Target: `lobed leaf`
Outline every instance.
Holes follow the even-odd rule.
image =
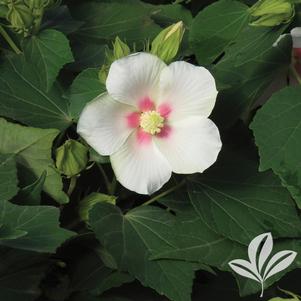
[[[301,124],[300,120],[301,112],[301,87],[287,87],[273,95],[265,105],[259,110],[250,126],[254,133],[256,143],[258,147],[260,156],[260,171],[264,171],[270,169],[280,177],[282,185],[289,190],[296,202],[299,208],[301,208],[301,152],[299,151],[301,147]]]
[[[100,82],[99,75],[99,69],[94,68],[90,68],[85,70],[78,75],[73,82],[71,86],[70,99],[70,112],[74,118],[78,118],[81,112],[87,103],[102,93],[106,91],[105,85]]]
[[[91,226],[100,242],[109,250],[122,270],[126,270],[144,285],[155,289],[158,293],[166,295],[169,298],[176,301],[189,300],[191,292],[194,275],[195,264],[181,261],[161,260],[152,261],[148,259],[154,249],[163,247],[170,248],[172,244],[169,240],[174,223],[172,215],[159,208],[153,207],[139,207],[130,211],[124,216],[118,208],[112,205],[105,203],[99,203],[94,206],[90,213],[90,220]]]
[[[47,175],[43,187],[45,192],[46,192],[57,201],[61,203],[65,203],[68,202],[68,197],[62,190],[62,180],[54,165],[51,155],[51,149],[53,141],[60,131],[53,129],[42,129],[27,127],[12,123],[0,118],[0,153],[9,154],[15,154],[15,159],[21,171],[19,179],[21,187],[31,184],[40,177],[42,173],[46,170]]]
[[[208,65],[213,62],[224,52],[225,48],[231,44],[235,40],[238,35],[248,24],[249,17],[248,6],[238,1],[234,1],[222,0],[214,3],[201,10],[193,20],[191,27],[191,31],[189,36],[189,40],[192,48],[200,65]]]
[[[23,46],[24,50],[25,57],[27,61],[34,65],[39,74],[40,86],[41,90],[49,92],[53,85],[59,72],[65,64],[73,62],[73,56],[69,44],[68,40],[63,33],[52,29],[48,29],[41,32],[36,36],[32,36],[31,38],[26,40]]]
[[[230,152],[224,149],[220,155],[218,162],[203,175],[197,176],[190,180],[188,189],[189,201],[206,224],[214,231],[237,242],[248,245],[251,240],[256,236],[262,233],[272,231],[274,238],[281,237],[298,237],[300,234],[301,222],[295,207],[288,192],[284,189],[276,176],[269,172],[261,173],[257,172],[258,166],[256,161],[248,158],[244,155],[236,152]],[[255,253],[250,258],[254,263]]]

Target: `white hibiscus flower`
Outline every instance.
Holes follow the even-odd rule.
[[[175,62],[168,66],[156,56],[146,53],[137,53],[118,60],[111,65],[106,83],[108,93],[100,95],[94,100],[86,105],[79,119],[77,131],[100,155],[109,155],[117,180],[128,189],[141,194],[151,194],[158,190],[170,179],[172,172],[183,174],[202,172],[215,162],[222,145],[218,129],[212,121],[208,118],[215,104],[217,93],[215,81],[209,71],[202,67],[198,67],[183,61]]]

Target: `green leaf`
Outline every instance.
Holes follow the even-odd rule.
[[[249,18],[248,7],[242,3],[235,1],[230,1],[226,0],[216,2],[208,6],[198,13],[198,14],[194,19],[191,26],[191,30],[189,38],[192,48],[197,58],[198,62],[202,65],[207,65],[211,63],[223,53],[226,47],[230,45],[235,39],[241,31],[248,23]]]
[[[24,55],[7,55],[5,62],[0,68],[0,93],[1,101],[0,105],[2,116],[8,117],[22,122],[28,125],[45,128],[53,128],[64,129],[70,125],[71,121],[68,111],[68,106],[67,102],[61,95],[61,91],[56,85],[47,93],[45,89],[45,73],[35,67],[36,62],[41,62],[42,57],[35,55],[32,62],[27,62]],[[49,63],[46,67],[49,68]]]
[[[65,5],[61,5],[47,10],[46,11],[43,18],[43,23],[41,27],[41,29],[46,28],[51,28],[59,31],[64,33],[65,34],[69,34],[77,31],[83,24],[82,22],[74,20],[71,16],[68,7]]]
[[[71,114],[74,118],[78,118],[80,113],[88,102],[92,100],[97,96],[106,91],[105,85],[100,82],[99,77],[99,69],[94,68],[90,68],[85,70],[78,75],[73,82],[71,87],[70,100],[70,110]]]
[[[30,250],[40,252],[54,252],[60,244],[73,235],[71,231],[66,230],[59,227],[59,209],[54,207],[42,206],[21,206],[10,203],[5,198],[12,198],[17,192],[17,182],[15,162],[10,157],[2,155],[0,157],[0,166],[1,186],[8,183],[8,189],[9,193],[1,194],[4,198],[0,200],[0,226],[0,245],[11,247],[19,249]],[[3,185],[2,180],[4,180]]]
[[[291,298],[284,298],[276,297],[269,300],[270,301],[286,301],[284,300],[289,301],[299,301],[301,297],[289,291],[280,289],[279,290],[288,296],[293,297]]]
[[[2,18],[6,18],[8,11],[8,7],[6,5],[0,4],[0,17]]]
[[[89,213],[95,204],[102,202],[107,202],[112,204],[115,205],[116,199],[116,197],[114,196],[101,193],[93,192],[80,201],[79,206],[79,215],[83,221],[88,221],[89,217]]]
[[[153,11],[151,17],[157,23],[162,27],[166,27],[175,23],[179,21],[182,21],[185,25],[185,26],[189,27],[193,19],[192,16],[191,12],[183,6],[181,5],[172,4],[166,5],[154,5],[153,7]]]
[[[21,237],[26,235],[27,233],[26,231],[17,229],[10,228],[8,225],[5,225],[1,224],[0,231],[0,240],[4,240],[3,239],[7,240],[12,239],[12,240],[17,239]]]
[[[18,182],[17,177],[17,173],[15,160],[14,155],[8,154],[1,154],[0,152],[0,201],[4,201],[9,200],[14,196],[15,196],[18,190],[17,183]],[[1,226],[0,228],[0,233],[1,231]]]
[[[269,172],[259,173],[257,162],[249,159],[245,156],[236,152],[231,152],[223,151],[219,158],[217,163],[204,174],[191,179],[188,188],[189,201],[203,221],[214,231],[230,239],[247,245],[257,235],[267,232],[272,232],[274,238],[280,238],[297,237],[301,236],[301,221],[295,207],[294,203],[286,189],[282,187],[278,178],[273,173]]]
[[[44,91],[49,92],[60,70],[64,65],[73,61],[73,56],[69,44],[68,40],[63,33],[52,29],[41,31],[37,36],[33,36],[29,39],[25,40],[24,47],[24,51],[26,60],[34,64],[36,69],[39,73],[40,84],[40,88]]]
[[[199,211],[193,207],[186,192],[178,192],[167,199],[160,201],[171,210],[176,214],[176,221],[173,227],[173,234],[169,236],[169,241],[170,247],[167,249],[165,245],[158,246],[152,250],[151,259],[176,259],[185,260],[193,262],[197,262],[216,267],[223,270],[230,270],[228,267],[228,262],[235,258],[240,258],[244,253],[244,249],[246,246],[231,240],[213,231],[207,223],[203,219]]]
[[[295,298],[286,298],[276,297],[269,300],[270,301],[298,301],[301,299]]]
[[[41,200],[41,193],[46,180],[47,172],[45,171],[44,170],[40,177],[31,184],[24,187],[19,190],[18,194],[14,199],[14,203],[16,203],[20,205],[39,205]]]
[[[89,2],[78,5],[71,6],[71,13],[75,19],[79,20],[86,23],[76,32],[77,38],[86,40],[86,41],[109,42],[114,40],[116,36],[127,42],[129,44],[135,42],[143,42],[145,39],[154,37],[159,31],[160,27],[153,22],[150,15],[150,8],[146,5],[139,2],[135,3],[116,3]]]
[[[23,169],[19,176],[21,187],[31,184],[40,177],[42,173],[46,170],[47,174],[44,186],[44,191],[46,192],[57,201],[61,203],[65,203],[68,202],[68,198],[62,190],[62,180],[59,174],[55,168],[51,156],[51,149],[53,141],[60,131],[53,129],[47,130],[22,126],[17,124],[10,123],[3,119],[0,119],[0,153],[9,154],[14,154],[19,168]]]
[[[110,159],[109,156],[103,156],[98,153],[92,148],[90,146],[89,151],[89,159],[90,161],[102,164],[105,164],[110,163]]]
[[[100,286],[99,284],[95,289],[91,290],[91,293],[94,295],[100,295],[104,293],[106,291],[111,289],[112,288],[119,287],[124,284],[129,283],[134,281],[134,278],[130,275],[128,273],[116,271],[113,271],[113,272],[106,277],[107,278],[101,279],[103,280]]]
[[[106,44],[101,44],[98,42],[84,42],[79,39],[72,43],[72,49],[75,58],[75,62],[69,65],[68,64],[68,68],[76,72],[80,72],[85,69],[90,68],[96,68],[100,69],[105,62],[105,53],[107,46]]]
[[[73,291],[88,291],[94,295],[100,295],[105,291],[111,288],[120,286],[124,283],[130,282],[134,280],[131,276],[126,273],[112,270],[105,265],[97,253],[93,249],[87,253],[76,260],[76,261],[71,267],[71,286]]]
[[[47,261],[47,256],[33,252],[18,250],[2,247],[0,247],[0,255],[1,259],[0,270],[0,299],[10,301],[33,301],[37,299],[41,293],[40,286],[40,281],[44,278],[46,270],[48,269],[49,265]]]
[[[180,261],[160,260],[152,261],[148,259],[152,250],[158,248],[163,245],[170,249],[168,237],[174,225],[173,216],[160,208],[152,207],[139,207],[130,211],[123,216],[120,210],[116,207],[107,203],[99,203],[94,206],[90,213],[90,222],[96,236],[105,247],[112,255],[122,270],[128,270],[130,274],[137,278],[143,285],[151,287],[161,294],[165,295],[172,300],[190,300],[190,297],[194,275],[195,264]]]
[[[254,104],[262,94],[267,87],[276,79],[286,76],[287,71],[291,58],[291,38],[288,36],[281,40],[277,46],[273,46],[276,40],[285,29],[285,27],[279,27],[275,29],[247,27],[237,38],[234,44],[227,48],[226,53],[222,60],[213,68],[213,72],[219,86],[226,87],[219,93],[218,98],[213,114],[214,119],[220,127],[232,125],[236,121],[238,117],[247,115],[252,109]]]
[[[274,173],[280,177],[282,183],[290,192],[297,203],[298,207],[301,208],[301,154],[300,150],[301,146],[301,124],[300,120],[301,112],[301,87],[288,87],[274,94],[269,100],[257,113],[250,127],[253,131],[255,136],[255,140],[259,150],[260,158],[260,171],[264,171],[268,169],[272,169]]]
[[[171,236],[169,242],[171,247],[169,250],[164,246],[158,246],[158,248],[152,250],[152,255],[149,259],[165,259],[184,260],[202,263],[216,267],[221,270],[230,271],[228,263],[234,259],[248,259],[248,248],[247,244],[243,245],[227,238],[213,231],[208,224],[204,222],[203,218],[198,208],[193,207],[188,201],[189,199],[186,194],[177,192],[174,196],[161,202],[176,214],[176,223],[173,228],[175,235]],[[301,247],[301,240],[295,239],[282,239],[278,241],[276,239],[274,242],[273,254],[279,251],[288,249],[296,251],[298,254],[296,259],[292,265],[287,269],[267,280],[266,284],[266,288],[276,282],[286,273],[301,266],[301,257],[300,253]],[[240,295],[243,296],[259,292],[261,288],[257,282],[242,277],[235,273],[233,273],[238,282]]]
[[[34,251],[39,252],[53,252],[67,239],[74,235],[74,233],[59,227],[59,209],[54,207],[46,206],[21,206],[13,204],[7,201],[0,201],[0,210],[1,214],[0,219],[0,223],[5,227],[11,231],[21,231],[19,237],[15,237],[15,239],[0,238],[0,245],[6,246],[14,248]]]

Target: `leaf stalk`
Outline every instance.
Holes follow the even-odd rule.
[[[3,27],[3,26],[0,25],[0,33],[5,40],[12,49],[16,54],[20,54],[22,53],[21,51],[14,42],[8,34]]]
[[[149,205],[165,196],[178,189],[183,186],[186,182],[185,178],[183,181],[182,181],[178,184],[163,192],[155,196],[141,205],[142,206],[144,206]]]

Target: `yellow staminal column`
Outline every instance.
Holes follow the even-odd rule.
[[[154,111],[150,111],[146,112],[143,112],[140,117],[140,125],[143,130],[148,133],[152,134],[152,135],[160,133],[162,128],[164,125],[164,119],[158,112]]]

